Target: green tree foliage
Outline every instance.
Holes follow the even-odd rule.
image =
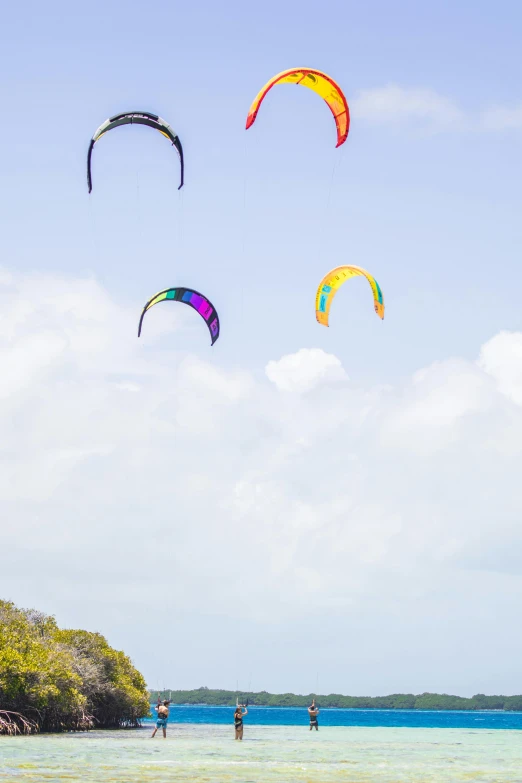
[[[10,602],[0,601],[0,709],[22,715],[35,722],[39,729],[45,731],[82,730],[94,727],[106,728],[139,725],[139,718],[149,713],[149,701],[144,679],[124,653],[112,649],[101,634],[59,629],[53,618],[31,610],[19,610]]]
[[[309,707],[313,698],[321,708],[373,709],[446,710],[499,710],[522,711],[522,696],[486,696],[482,694],[467,698],[443,694],[424,693],[419,695],[409,694],[394,694],[383,697],[355,697],[338,694],[319,695],[313,694],[303,695],[289,694],[272,694],[265,692],[252,693],[210,689],[205,686],[199,689],[186,691],[176,690],[150,691],[151,702],[155,702],[158,698],[169,699],[175,704],[189,704],[235,706],[237,697],[243,704],[247,698],[251,705],[274,707]]]

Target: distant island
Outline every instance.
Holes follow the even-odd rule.
[[[487,710],[522,711],[522,695],[502,696],[478,694],[470,698],[455,696],[446,694],[424,693],[418,695],[412,694],[395,694],[379,697],[358,697],[335,694],[322,695],[316,694],[298,695],[290,693],[272,694],[265,691],[259,692],[240,692],[203,687],[193,690],[150,690],[150,702],[156,702],[158,698],[170,700],[173,704],[184,705],[210,705],[235,706],[237,698],[242,704],[248,700],[249,705],[272,707],[308,707],[313,699],[322,708],[374,709],[397,710],[401,709],[414,710]]]
[[[111,648],[102,635],[82,630],[67,630],[59,628],[54,618],[37,611],[18,609],[13,603],[0,600],[0,734],[33,733],[37,731],[81,731],[93,728],[119,728],[140,726],[140,718],[150,713],[149,697],[144,679],[124,653]]]

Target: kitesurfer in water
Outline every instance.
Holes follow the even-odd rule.
[[[154,738],[159,728],[161,728],[163,732],[163,737],[166,738],[166,732],[167,724],[169,716],[169,706],[170,702],[168,700],[164,700],[162,704],[159,699],[156,707],[155,708],[158,717],[157,718],[156,727],[154,730],[151,738]]]
[[[237,704],[234,716],[235,736],[235,740],[243,740],[243,717],[249,713],[245,705],[241,705]]]
[[[319,713],[319,709],[315,706],[315,698],[311,705],[308,709],[310,720],[310,732],[314,728],[318,731],[318,722],[317,717]]]

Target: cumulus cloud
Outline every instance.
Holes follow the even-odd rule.
[[[346,380],[347,376],[338,358],[319,349],[301,349],[295,354],[284,356],[280,360],[268,362],[265,371],[268,378],[279,390],[294,392],[306,392],[322,384],[328,384]]]
[[[141,629],[161,622],[166,646],[185,635],[197,639],[203,616],[208,627],[248,627],[260,648],[267,628],[276,627],[298,638],[283,654],[298,655],[301,625],[313,615],[316,635],[334,626],[338,655],[352,655],[352,633],[375,642],[369,627],[383,628],[392,616],[406,646],[420,644],[416,628],[429,616],[433,622],[426,635],[434,645],[444,623],[457,636],[465,619],[478,611],[474,600],[488,578],[488,594],[481,607],[489,623],[504,623],[521,588],[522,569],[522,495],[517,491],[522,464],[522,334],[502,332],[477,349],[477,361],[453,358],[430,365],[395,387],[363,388],[351,384],[339,358],[318,349],[304,349],[268,362],[264,378],[242,368],[224,368],[197,357],[166,354],[161,346],[144,351],[135,338],[135,309],[114,301],[95,281],[40,277],[36,280],[3,275],[0,296],[5,313],[0,334],[0,504],[2,512],[1,595],[65,615],[71,624],[86,625],[91,611],[100,630],[120,629],[127,646],[148,666],[150,646]],[[210,666],[188,641],[186,655],[175,645],[184,666]],[[216,659],[224,672],[231,653],[223,638]],[[178,619],[174,625],[164,622],[165,613]]]
[[[496,383],[500,391],[519,405],[522,405],[522,334],[518,333],[501,332],[482,346],[478,364]]]
[[[414,374],[408,387],[403,390],[401,404],[383,429],[383,441],[389,446],[425,454],[445,448],[449,442],[458,439],[461,423],[471,416],[487,410],[492,403],[491,385],[477,366],[460,360],[450,360],[443,362],[439,362]]]

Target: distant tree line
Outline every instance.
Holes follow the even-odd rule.
[[[150,690],[151,701],[155,702],[158,698],[169,699],[175,704],[198,705],[212,705],[235,706],[237,697],[243,704],[247,699],[250,705],[273,707],[308,707],[313,699],[322,708],[376,709],[441,710],[495,710],[522,711],[522,695],[514,696],[487,696],[481,693],[469,698],[444,694],[424,693],[419,695],[411,694],[396,694],[380,697],[356,697],[337,694],[320,695],[316,694],[298,695],[292,693],[272,694],[265,691],[259,692],[239,692],[202,687],[194,690]]]
[[[150,713],[149,697],[144,679],[124,653],[111,648],[102,635],[81,630],[61,630],[54,618],[33,610],[20,610],[13,603],[0,600],[0,733],[30,733],[37,730],[48,731],[84,730],[92,728],[117,728],[139,725],[140,718]]]

